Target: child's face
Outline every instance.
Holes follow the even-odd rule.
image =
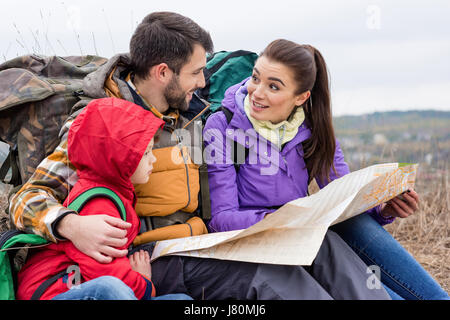
[[[153,164],[156,160],[156,157],[153,155],[152,150],[154,142],[154,141],[153,137],[147,148],[140,162],[139,163],[137,168],[133,175],[132,175],[130,179],[133,184],[143,184],[147,183],[149,179],[149,175],[151,174],[153,168]]]

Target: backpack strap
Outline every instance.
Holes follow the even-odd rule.
[[[220,110],[223,112],[226,118],[227,124],[229,124],[230,123],[232,118],[234,114],[229,109],[224,107],[225,106],[221,106]]]
[[[30,300],[39,300],[42,295],[47,289],[50,285],[54,284],[58,279],[63,277],[68,274],[66,269],[56,274],[42,283],[35,291],[31,297]]]
[[[201,209],[200,213],[201,217],[203,220],[207,220],[211,219],[211,203],[209,189],[209,185],[207,165],[206,163],[202,163],[199,167],[200,192],[199,197],[199,203],[201,203]]]
[[[209,189],[209,183],[207,165],[206,163],[202,163],[199,168],[200,192],[200,196],[201,208],[201,212],[200,212],[202,219],[207,220],[211,219],[211,203]],[[224,107],[223,106],[219,109],[225,114],[228,124],[230,123],[232,116],[233,118],[233,113]],[[237,149],[237,144],[235,141],[234,150],[234,155],[238,154],[236,151]],[[236,172],[239,170],[239,165],[234,160]],[[202,143],[203,148],[202,151],[204,151],[204,144]]]
[[[232,154],[234,166],[235,166],[236,172],[239,172],[240,166],[245,159],[247,159],[249,153],[249,149],[235,141],[233,141],[233,154]],[[233,116],[233,112],[226,108],[222,106],[221,106],[220,110],[224,113],[228,124],[230,123]],[[238,156],[243,154],[245,155],[244,159],[239,159]],[[244,152],[242,152],[242,149],[244,149]]]
[[[121,216],[124,221],[126,221],[126,212],[124,204],[120,198],[115,192],[108,188],[104,187],[94,187],[85,191],[74,199],[67,207],[78,212],[85,206],[87,202],[94,198],[101,197],[107,198],[111,200],[119,211]]]
[[[96,197],[104,197],[112,200],[115,205],[120,212],[122,219],[126,222],[126,209],[121,199],[115,192],[108,188],[104,187],[95,187],[85,191],[76,198],[69,204],[68,208],[78,212],[82,209],[87,202]],[[9,249],[20,248],[24,245],[30,244],[39,246],[48,243],[48,240],[36,234],[31,234],[18,230],[8,230],[0,234],[0,249],[1,251]]]
[[[3,163],[0,168],[0,182],[10,184],[14,186],[18,186],[22,184],[21,178],[18,165],[17,163],[18,153],[17,148],[17,144],[15,144],[14,147],[10,148],[8,156],[5,159]],[[11,168],[12,175],[10,180],[8,183],[6,180],[6,176],[10,168]],[[3,143],[4,139],[0,139]]]
[[[95,198],[101,197],[106,198],[111,200],[118,209],[123,220],[126,221],[126,210],[124,205],[121,199],[115,192],[108,188],[104,187],[95,187],[85,191],[75,198],[67,207],[78,212],[91,200]],[[69,274],[66,269],[56,274],[52,277],[43,282],[36,290],[32,295],[31,300],[39,300],[42,295],[47,289],[51,285],[55,283],[60,278],[65,276]]]

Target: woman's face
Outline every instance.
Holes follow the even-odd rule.
[[[309,91],[296,95],[297,87],[297,83],[295,82],[293,73],[288,67],[281,63],[271,60],[262,55],[256,62],[251,79],[248,85],[248,89],[250,104],[250,115],[257,120],[265,121],[270,121],[275,124],[287,120],[290,115],[296,106],[302,105],[310,95]]]

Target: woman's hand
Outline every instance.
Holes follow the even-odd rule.
[[[409,216],[418,210],[419,202],[419,197],[417,193],[412,189],[408,189],[408,191],[403,193],[400,195],[390,200],[382,205],[381,214],[385,217],[394,217],[405,218]]]
[[[129,257],[130,264],[133,270],[139,273],[145,277],[150,280],[151,278],[151,272],[150,257],[148,252],[144,250],[140,250]]]

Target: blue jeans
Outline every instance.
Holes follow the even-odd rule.
[[[77,286],[74,286],[69,290],[54,297],[53,300],[137,300],[132,289],[119,279],[111,276],[103,276],[98,278],[85,282]],[[184,294],[168,294],[152,298],[151,300],[192,300],[192,298]]]
[[[335,232],[353,249],[368,266],[373,265],[377,265],[380,269],[381,281],[393,299],[420,300],[446,300],[450,299],[449,295],[442,288],[414,258],[385,229],[368,214],[361,214],[329,228]]]

